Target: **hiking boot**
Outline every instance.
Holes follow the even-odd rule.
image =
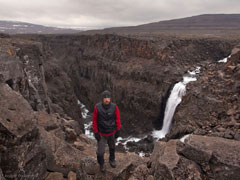
[[[106,170],[106,168],[104,164],[101,164],[100,167],[100,171],[104,173]]]
[[[112,168],[116,168],[116,161],[114,160],[110,160],[109,162]]]

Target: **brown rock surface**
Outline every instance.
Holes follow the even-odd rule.
[[[215,179],[224,180],[230,179],[235,180],[240,179],[240,142],[233,140],[228,140],[223,138],[202,136],[191,135],[190,137],[185,140],[185,147],[178,152],[183,155],[187,158],[195,162],[200,165],[207,175],[207,176]]]
[[[171,140],[167,142],[156,142],[154,150],[151,156],[149,174],[147,175],[153,175],[155,179],[213,179],[226,180],[231,179],[235,180],[239,179],[240,175],[240,147],[239,149],[240,143],[239,141],[224,139],[225,138],[202,136],[195,135],[191,135],[185,139],[184,144],[178,140]]]
[[[51,172],[53,173],[49,173],[47,177],[46,176],[45,180],[66,180],[63,176],[63,174],[58,172]]]
[[[44,174],[46,170],[46,157],[44,151],[40,145],[39,132],[37,128],[37,119],[31,107],[27,101],[22,97],[22,95],[13,90],[6,84],[0,83],[0,115],[1,113],[0,122],[0,129],[1,159],[0,164],[4,174],[4,177],[8,179],[14,178],[18,178],[22,177],[28,179],[40,179]]]
[[[71,171],[70,171],[68,175],[68,180],[77,180],[76,173],[75,173]]]
[[[89,179],[102,179],[110,180],[117,179],[121,180],[128,179],[134,169],[138,166],[146,162],[147,161],[135,154],[129,153],[116,153],[116,156],[117,168],[111,168],[110,164],[108,162],[108,154],[105,155],[105,157],[106,173],[104,173],[100,172],[99,166],[96,161],[94,157],[88,158],[84,158],[82,162],[81,168],[78,172],[77,175],[78,179],[88,180]]]
[[[151,165],[151,169],[152,173],[156,179],[202,179],[201,170],[200,168],[195,162],[188,159],[178,154],[177,149],[179,141],[175,140],[172,140],[168,142],[156,142],[154,150],[151,159],[152,164]]]

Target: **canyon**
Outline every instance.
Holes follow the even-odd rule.
[[[0,97],[1,111],[0,126],[1,178],[12,179],[16,178],[25,179],[132,179],[239,179],[240,159],[240,133],[239,129],[240,117],[239,105],[240,101],[240,54],[239,39],[212,37],[188,37],[168,35],[153,37],[142,37],[127,35],[107,34],[84,35],[80,34],[64,35],[11,35],[0,34]],[[148,157],[141,157],[134,153],[119,151],[117,155],[118,167],[116,171],[108,166],[105,175],[99,172],[96,161],[96,141],[88,138],[84,134],[84,120],[78,100],[86,105],[91,114],[95,104],[101,100],[101,92],[107,89],[111,91],[115,103],[119,106],[122,124],[121,137],[141,137],[151,135],[153,130],[162,128],[165,107],[168,98],[174,85],[190,70],[194,70],[198,66],[202,68],[197,80],[188,84],[186,94],[177,108],[174,116],[170,131],[165,138],[155,142]],[[230,55],[226,63],[217,62]],[[183,142],[178,139],[191,133]]]

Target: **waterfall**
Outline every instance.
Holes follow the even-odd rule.
[[[180,103],[182,99],[182,96],[185,95],[186,88],[184,83],[182,82],[178,82],[173,88],[168,100],[167,103],[164,115],[163,125],[162,132],[164,135],[168,133],[171,124],[171,120],[174,114],[176,108]]]
[[[183,97],[186,93],[186,84],[192,81],[197,81],[196,74],[200,73],[200,67],[198,67],[193,71],[188,71],[188,74],[184,76],[183,77],[183,81],[179,82],[175,84],[167,101],[167,103],[164,114],[163,126],[161,130],[159,130],[153,131],[153,137],[158,138],[158,139],[161,138],[165,137],[165,135],[169,132],[172,121],[173,116],[175,112],[176,108],[180,103],[182,100],[182,95]]]

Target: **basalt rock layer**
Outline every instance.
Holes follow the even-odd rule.
[[[170,38],[166,39],[148,40],[113,35],[75,36],[69,36],[39,36],[34,39],[42,43],[45,61],[46,82],[48,86],[48,91],[53,102],[64,101],[60,98],[67,94],[62,93],[72,94],[82,101],[88,108],[92,112],[94,105],[101,100],[101,92],[106,89],[112,91],[113,101],[118,104],[121,114],[123,126],[122,133],[126,135],[132,134],[141,135],[151,131],[154,123],[161,126],[163,115],[164,104],[166,100],[166,95],[169,89],[175,82],[180,80],[182,76],[187,70],[204,62],[213,62],[229,54],[233,45],[232,43],[224,40],[210,39],[178,39]],[[75,105],[71,103],[71,108]],[[63,80],[69,78],[69,81]],[[74,88],[73,92],[70,86]],[[72,108],[68,111],[74,111]],[[70,83],[63,85],[66,82]]]

